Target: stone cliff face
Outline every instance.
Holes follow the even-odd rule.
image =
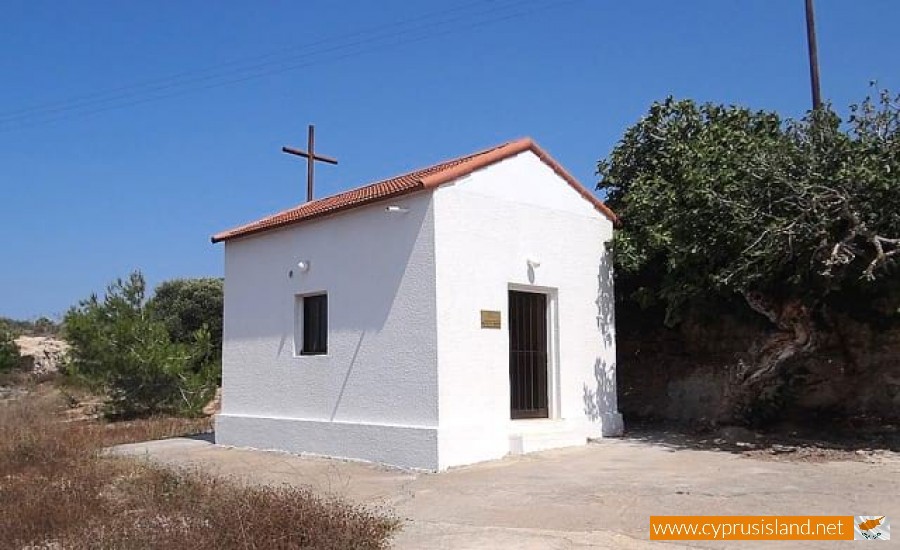
[[[619,407],[627,419],[658,419],[691,424],[715,424],[734,420],[730,389],[732,374],[753,347],[765,340],[767,327],[724,315],[715,323],[684,323],[676,329],[661,329],[640,334],[626,330],[620,332],[618,343],[618,363]],[[767,402],[748,419],[752,422],[787,421],[808,416],[851,417],[866,416],[889,420],[900,420],[900,326],[883,330],[843,317],[833,324],[835,328],[821,333],[819,345],[814,352],[794,358],[786,367],[788,373],[780,390],[767,397]]]

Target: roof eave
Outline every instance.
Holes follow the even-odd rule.
[[[400,190],[393,193],[359,201],[354,203],[309,215],[297,220],[289,220],[251,228],[239,227],[216,234],[211,237],[211,242],[215,244],[274,230],[309,221],[322,218],[361,207],[421,191],[426,188],[421,184],[417,186]]]

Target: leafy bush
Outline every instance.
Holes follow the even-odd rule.
[[[18,347],[16,344],[12,333],[4,328],[0,326],[0,373],[8,372],[19,366],[21,358]]]
[[[166,413],[198,415],[214,393],[219,369],[218,359],[212,347],[209,331],[202,327],[194,332],[190,342],[176,342],[171,339],[164,323],[152,318],[148,311],[145,298],[145,281],[140,273],[135,272],[126,280],[118,280],[109,286],[102,300],[94,295],[68,311],[64,320],[65,336],[71,347],[69,363],[66,368],[66,373],[105,393],[108,415],[130,417]]]
[[[884,91],[877,102],[870,99],[853,108],[847,127],[829,107],[810,113],[801,121],[784,121],[775,113],[671,99],[653,105],[647,115],[627,132],[608,159],[599,163],[600,188],[608,191],[608,202],[625,222],[615,239],[617,267],[623,275],[651,270],[650,284],[643,288],[642,299],[657,299],[666,306],[670,322],[677,323],[683,306],[696,298],[744,296],[755,309],[795,300],[812,309],[822,304],[825,298],[838,290],[885,281],[897,275],[900,252],[900,105]]]
[[[223,280],[219,278],[197,278],[193,279],[177,279],[164,282],[158,286],[148,304],[148,308],[152,318],[161,321],[165,326],[172,340],[181,343],[190,343],[198,330],[206,327],[210,335],[210,343],[216,356],[220,353],[222,341],[223,313]]]
[[[765,395],[781,395],[779,387],[792,378],[786,371],[791,359],[813,351],[826,339],[823,329],[834,330],[834,311],[846,311],[868,319],[900,320],[900,123],[900,100],[885,91],[853,108],[845,124],[829,106],[812,111],[799,121],[783,120],[777,113],[671,99],[652,105],[648,113],[624,135],[608,159],[599,162],[600,188],[608,192],[607,202],[623,219],[615,238],[617,293],[630,308],[664,312],[664,323],[672,328],[705,304],[718,303],[756,315],[770,326],[771,336],[734,370],[734,387],[742,414],[754,407],[753,401]]]

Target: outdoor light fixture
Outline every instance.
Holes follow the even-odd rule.
[[[538,261],[531,259],[527,259],[527,266],[533,269],[538,267],[542,264]]]
[[[297,263],[297,267],[300,272],[304,273],[308,271],[310,267],[310,262],[306,260],[302,260]]]
[[[396,205],[390,205],[385,208],[386,213],[397,213],[404,214],[409,212],[409,208]]]

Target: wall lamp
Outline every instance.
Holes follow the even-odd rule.
[[[386,213],[399,214],[404,214],[409,212],[409,208],[396,205],[390,205],[385,208]]]

